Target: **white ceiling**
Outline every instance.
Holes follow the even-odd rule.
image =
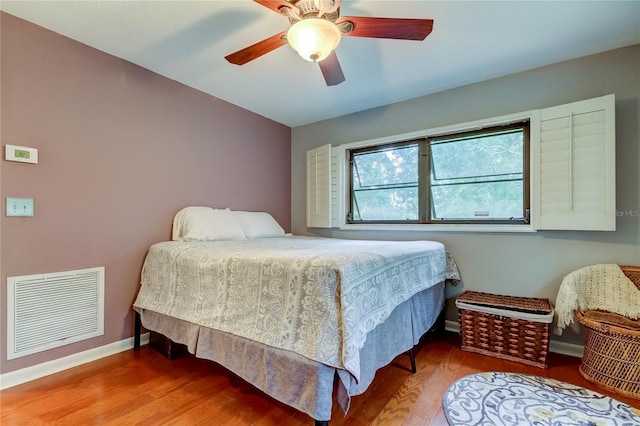
[[[640,43],[640,1],[454,1],[344,0],[341,9],[341,16],[366,16],[434,19],[433,32],[422,42],[344,37],[336,51],[346,78],[344,83],[329,88],[326,84],[317,65],[303,60],[288,46],[284,46],[241,67],[227,63],[224,56],[288,28],[289,23],[286,18],[250,0],[208,1],[2,1],[0,7],[4,11],[131,62],[291,127],[343,115],[573,58]]]

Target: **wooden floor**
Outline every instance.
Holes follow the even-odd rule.
[[[313,425],[313,421],[307,416],[266,396],[231,373],[212,362],[187,356],[170,362],[147,345],[137,352],[131,350],[0,392],[0,422],[3,426],[52,424],[63,425],[156,425],[160,424],[181,425]],[[334,406],[332,425],[366,426],[371,425],[447,425],[441,405],[445,390],[456,379],[475,372],[488,371],[513,371],[546,376],[587,387],[639,408],[640,401],[608,392],[584,380],[578,373],[579,359],[555,354],[550,355],[550,368],[546,370],[461,351],[458,346],[458,335],[446,333],[442,337],[424,344],[416,354],[417,374],[410,374],[408,356],[400,356],[390,365],[380,370],[370,388],[362,395],[353,398],[351,408],[347,416]]]

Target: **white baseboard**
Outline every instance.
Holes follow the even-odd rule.
[[[584,346],[575,344],[557,341],[552,339],[549,344],[549,348],[550,352],[582,358],[584,353]]]
[[[459,324],[457,321],[445,320],[445,330],[452,332],[454,332],[459,334],[460,330],[459,329]]]
[[[53,374],[61,371],[131,349],[133,348],[134,337],[130,337],[110,344],[60,358],[0,375],[0,390],[8,388]],[[145,333],[141,335],[141,344],[146,345],[149,341],[149,333]]]
[[[552,339],[549,343],[549,351],[551,352],[582,358],[584,351],[584,347],[581,345],[556,341]],[[452,332],[459,333],[459,323],[456,321],[445,320],[445,329]]]

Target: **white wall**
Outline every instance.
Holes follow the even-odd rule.
[[[546,297],[554,301],[562,279],[567,273],[584,266],[597,263],[640,264],[640,218],[637,214],[618,217],[616,232],[597,232],[553,231],[530,233],[375,232],[307,229],[305,225],[305,155],[307,150],[328,143],[335,146],[345,143],[370,139],[557,105],[614,93],[616,97],[616,150],[617,212],[637,212],[640,208],[640,175],[638,168],[640,161],[640,45],[551,65],[434,94],[395,104],[295,128],[292,132],[292,232],[296,234],[314,234],[342,238],[400,240],[431,239],[443,242],[457,261],[463,277],[463,284],[449,290],[449,297],[467,289],[521,296]],[[582,344],[582,335],[569,330],[555,340]],[[447,320],[458,320],[450,297],[447,310]]]

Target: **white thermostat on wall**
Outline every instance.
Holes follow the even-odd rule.
[[[11,145],[7,144],[5,147],[5,159],[8,161],[13,161],[29,163],[37,164],[38,160],[38,150],[34,148]]]

